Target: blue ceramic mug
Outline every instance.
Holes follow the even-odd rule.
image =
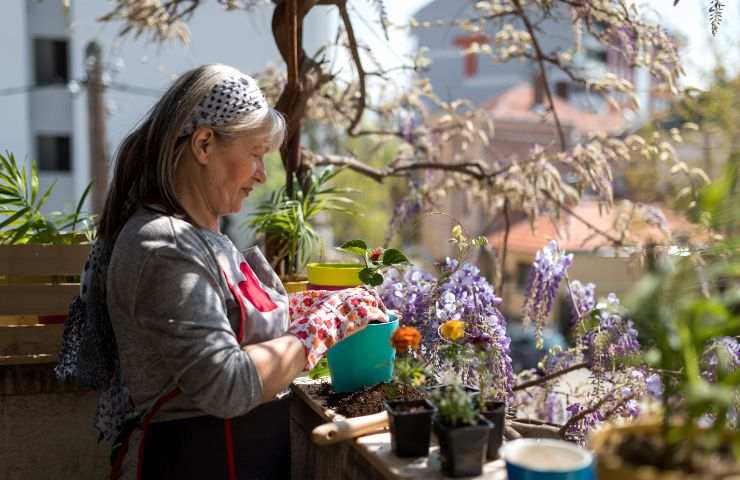
[[[545,439],[518,439],[513,441],[505,443],[499,451],[500,455],[505,461],[509,480],[596,480],[593,455],[587,450],[565,441]]]

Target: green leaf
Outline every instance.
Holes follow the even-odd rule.
[[[365,254],[368,248],[365,242],[361,240],[352,240],[345,243],[336,249],[338,250],[363,257]]]
[[[80,213],[86,198],[91,190],[92,182],[90,182],[84,191],[75,209],[74,214],[71,230],[75,230],[77,222],[80,216]]]
[[[29,207],[26,207],[19,210],[14,214],[0,223],[0,229],[7,227],[27,213],[30,209]]]
[[[383,284],[383,277],[378,273],[374,270],[370,268],[363,268],[359,273],[359,277],[361,281],[365,284],[372,286],[377,286]]]
[[[327,358],[323,357],[314,367],[314,368],[309,371],[308,375],[310,379],[314,380],[325,377],[329,376],[330,372]]]
[[[405,263],[409,263],[407,257],[397,249],[386,249],[383,254],[382,263],[387,266]]]

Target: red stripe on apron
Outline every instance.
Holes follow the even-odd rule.
[[[232,428],[231,419],[224,419],[224,430],[226,442],[227,464],[228,472],[228,476],[229,480],[237,480],[235,457],[233,442],[232,432]]]
[[[223,269],[221,269],[228,287],[232,295],[239,306],[240,311],[240,315],[239,328],[237,334],[237,339],[240,344],[243,340],[245,332],[246,313],[244,305],[241,299],[241,294],[233,285],[230,281],[226,273]]]
[[[224,419],[224,432],[226,444],[227,462],[228,480],[237,480],[236,466],[233,439],[231,419]],[[245,334],[246,312],[245,307],[242,301],[239,291],[233,286],[222,267],[222,272],[228,287],[232,295],[239,306],[240,313],[239,328],[237,335],[237,339],[240,345],[243,340]]]
[[[142,424],[138,428],[142,429],[142,436],[139,447],[137,461],[137,467],[136,479],[140,480],[142,476],[143,461],[144,445],[147,434],[148,426],[152,418],[161,408],[165,404],[177,396],[181,392],[177,387],[172,390],[161,397],[157,400],[152,408],[142,419]],[[110,480],[116,480],[120,478],[122,465],[129,447],[131,434],[133,431],[132,429],[128,436],[123,441],[123,443],[111,467]]]

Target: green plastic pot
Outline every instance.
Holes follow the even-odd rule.
[[[332,389],[336,392],[351,392],[380,383],[388,382],[392,379],[395,356],[395,351],[390,342],[391,336],[398,326],[399,320],[393,313],[389,313],[389,322],[378,324],[370,324],[361,331],[339,342],[327,351],[327,355],[332,384]]]

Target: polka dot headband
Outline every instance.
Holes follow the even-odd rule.
[[[267,101],[253,78],[247,75],[239,73],[230,75],[212,87],[211,92],[199,102],[194,111],[191,120],[181,129],[180,136],[190,135],[196,129],[201,126],[220,126],[229,124],[246,113],[259,110],[268,107]]]

